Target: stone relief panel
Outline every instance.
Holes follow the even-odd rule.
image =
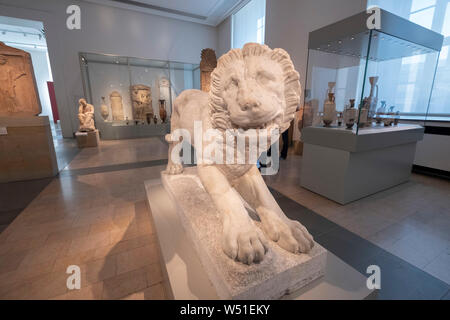
[[[130,88],[131,98],[132,103],[134,120],[138,120],[144,122],[147,118],[147,114],[150,118],[154,115],[152,104],[152,96],[151,87],[141,84],[136,85],[132,85]]]
[[[0,43],[0,115],[7,116],[34,116],[40,114],[42,110],[41,107],[30,54],[22,50],[10,47],[1,42]]]

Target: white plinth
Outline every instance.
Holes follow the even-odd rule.
[[[77,143],[79,148],[93,147],[97,147],[99,143],[99,131],[97,130],[93,130],[95,131],[81,132],[79,131],[75,133],[76,139],[77,139]]]
[[[216,209],[209,194],[204,189],[197,175],[195,167],[186,168],[182,175],[167,175],[162,172],[162,182],[172,199],[177,204],[180,220],[187,234],[191,238],[200,260],[220,298],[225,299],[278,299],[284,295],[295,291],[324,274],[324,269],[326,262],[326,250],[317,244],[313,248],[309,254],[292,254],[270,241],[268,251],[261,263],[249,265],[243,264],[230,259],[222,250],[222,224],[220,214]]]
[[[341,128],[307,127],[302,130],[302,137],[304,145],[300,182],[301,186],[341,204],[345,204],[408,181],[410,177],[417,142],[423,138],[424,127],[415,125],[401,125],[388,127],[376,126],[360,129],[358,136],[352,131]]]
[[[158,238],[161,256],[161,263],[165,278],[164,282],[168,296],[177,300],[208,299],[218,299],[223,298],[213,284],[195,248],[190,236],[188,236],[180,220],[177,206],[169,194],[162,185],[160,179],[146,181],[147,197],[151,211],[151,215]],[[288,295],[283,296],[282,299],[350,299],[357,300],[372,297],[372,291],[366,288],[366,278],[334,255],[328,252],[325,268],[325,276],[320,277]]]

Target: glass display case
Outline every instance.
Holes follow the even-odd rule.
[[[364,12],[310,33],[307,71],[302,122],[302,128],[310,126],[324,127],[333,130],[346,130],[357,135],[366,129],[383,131],[387,127],[396,126],[401,118],[426,120],[436,69],[444,36],[380,9],[381,29],[368,29],[367,22],[370,15]]]
[[[164,135],[170,131],[170,121],[173,101],[185,89],[200,89],[200,70],[198,64],[194,64],[119,56],[90,53],[79,53],[85,97],[95,108],[95,123],[102,139],[123,139],[145,137],[159,135]]]

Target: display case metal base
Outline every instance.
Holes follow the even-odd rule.
[[[345,204],[359,199],[408,181],[410,177],[417,143],[423,136],[424,128],[417,125],[400,125],[396,127],[375,127],[360,130],[358,136],[353,132],[338,128],[309,127],[303,129],[304,151],[303,155],[300,182],[301,186],[341,204]]]
[[[199,256],[198,250],[185,229],[180,217],[179,207],[163,186],[159,178],[145,183],[151,215],[158,238],[166,295],[173,299],[212,299],[235,298],[262,298],[258,296],[254,296],[255,292],[248,292],[248,295],[224,296],[223,289],[218,289],[216,280],[210,277],[203,258]],[[307,284],[303,283],[303,287],[287,292],[281,299],[364,299],[368,297],[373,297],[373,290],[367,290],[365,277],[332,254],[328,252],[326,262],[319,273],[325,273],[325,276],[314,279]],[[266,282],[276,288],[267,287],[268,292],[266,298],[274,298],[273,293],[279,291],[280,285],[269,280]],[[306,264],[303,269],[296,270],[299,274],[291,274],[290,277],[299,277],[303,274],[308,273],[313,274]],[[249,272],[242,280],[244,286],[257,275]],[[316,244],[316,253],[321,260],[326,250]],[[221,259],[220,255],[229,260],[230,265],[235,263],[224,256],[222,251],[218,249],[216,258]],[[276,270],[277,265],[270,260],[270,255],[265,260]],[[214,212],[209,212],[210,216],[214,219]],[[252,269],[245,265],[239,265],[243,268]],[[291,285],[295,285],[295,279],[293,279]],[[313,269],[318,266],[310,265]],[[197,219],[202,220],[201,215]],[[207,242],[210,239],[202,239]],[[215,227],[212,232],[216,232]]]

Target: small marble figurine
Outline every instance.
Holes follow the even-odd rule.
[[[94,116],[94,109],[93,105],[87,103],[85,99],[83,98],[79,100],[79,108],[78,117],[80,125],[79,127],[79,131],[83,132],[90,131],[95,131]]]

